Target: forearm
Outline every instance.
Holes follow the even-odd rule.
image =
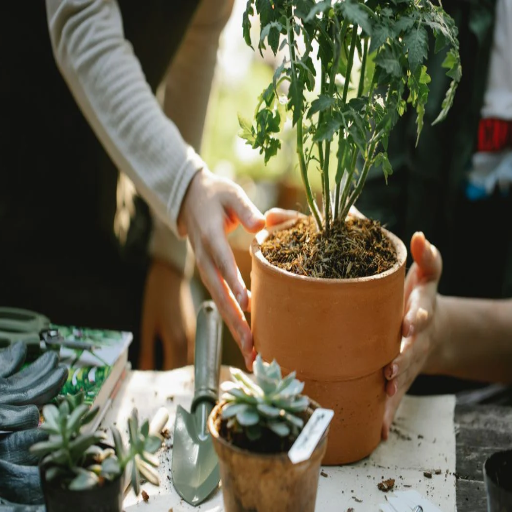
[[[117,2],[113,0],[46,0],[50,34],[55,57],[62,74],[82,111],[108,153],[119,169],[126,173],[160,219],[176,232],[176,223],[182,201],[189,184],[196,171],[205,165],[193,150],[184,142],[177,128],[164,114],[145,79],[141,67],[123,33],[121,16]]]
[[[437,344],[427,366],[429,373],[445,374],[457,377],[492,382],[512,383],[512,299],[502,300],[468,299],[464,298],[438,296],[433,337]]]

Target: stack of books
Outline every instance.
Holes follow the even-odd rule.
[[[93,407],[98,406],[100,410],[95,419],[83,429],[87,432],[93,432],[98,428],[130,368],[128,360],[128,348],[133,338],[132,334],[128,332],[82,328],[70,326],[53,325],[52,327],[58,329],[60,335],[68,340],[87,342],[96,347],[91,351],[79,350],[61,347],[60,354],[61,362],[70,368],[68,378],[60,393],[63,397],[68,394],[84,393],[86,403]]]

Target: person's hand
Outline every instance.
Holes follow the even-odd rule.
[[[141,331],[141,344],[138,365],[141,370],[151,370],[155,368],[155,342],[160,338],[163,349],[163,370],[178,368],[187,364],[187,352],[191,349],[194,336],[194,307],[192,301],[189,281],[182,274],[167,263],[157,260],[152,261],[146,280],[143,303]]]
[[[387,400],[382,431],[382,439],[387,439],[394,416],[402,398],[416,377],[425,367],[436,345],[436,325],[437,287],[442,271],[442,260],[439,251],[426,240],[423,233],[415,233],[411,240],[411,251],[414,261],[407,275],[405,282],[405,312],[402,327],[402,338],[401,354],[384,369],[384,374],[387,380],[386,386]]]
[[[255,356],[251,331],[244,315],[249,308],[249,293],[237,267],[233,253],[227,240],[226,233],[231,232],[240,222],[248,232],[255,233],[264,227],[264,217],[250,201],[241,187],[228,180],[216,176],[206,170],[200,170],[194,177],[189,187],[183,202],[178,220],[178,228],[182,236],[187,234],[195,254],[197,266],[203,281],[217,305],[222,316],[236,341],[240,347],[248,369],[252,369],[252,364]]]

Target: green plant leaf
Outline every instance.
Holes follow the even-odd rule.
[[[111,426],[111,430],[113,437],[116,455],[119,460],[123,460],[125,457],[125,450],[119,430],[115,426]]]
[[[94,488],[99,482],[98,476],[94,473],[80,468],[76,468],[80,473],[70,482],[69,486],[69,490],[78,491]]]
[[[304,387],[304,383],[296,379],[294,379],[284,388],[280,391],[279,395],[282,397],[290,397],[298,395],[303,391]]]
[[[313,101],[307,115],[308,118],[312,117],[316,113],[327,110],[335,104],[335,98],[325,95],[321,95]]]
[[[309,401],[308,397],[304,396],[300,396],[290,403],[286,409],[291,412],[301,412],[305,410],[306,410],[309,405]]]
[[[282,422],[269,422],[267,427],[280,437],[285,437],[289,435],[291,431],[289,426],[286,423]]]
[[[400,78],[402,75],[402,71],[399,59],[397,57],[389,45],[385,45],[378,54],[375,59],[375,64],[382,69],[389,75],[396,78]]]
[[[147,437],[149,434],[149,420],[146,419],[141,427],[141,429],[140,430],[143,437]]]
[[[247,141],[247,143],[254,147],[256,141],[253,127],[248,120],[247,120],[240,115],[238,115],[239,124],[242,130],[239,134],[240,137]]]
[[[90,409],[88,413],[82,418],[82,425],[85,425],[90,423],[97,415],[99,411],[99,407],[95,406],[94,408]]]
[[[257,406],[258,412],[265,416],[269,418],[275,418],[279,417],[281,409],[272,406],[267,404],[258,404]]]
[[[253,406],[249,406],[245,409],[237,413],[236,418],[239,424],[246,427],[257,424],[259,421],[259,415],[256,410]]]
[[[331,0],[323,0],[319,2],[314,6],[314,7],[310,9],[309,13],[304,21],[308,22],[312,21],[318,14],[323,13],[330,10],[332,6],[332,4]]]
[[[138,469],[134,461],[132,461],[131,464],[131,481],[132,487],[136,496],[140,495],[140,478]]]
[[[245,431],[247,437],[249,441],[255,441],[261,438],[262,433],[262,429],[260,425],[256,424],[246,428]]]
[[[360,26],[368,35],[372,35],[372,26],[369,18],[368,11],[356,0],[344,0],[346,1],[336,4],[336,5],[340,10],[345,18],[346,18],[351,22]]]
[[[30,447],[30,452],[40,457],[42,457],[59,449],[62,448],[63,444],[62,438],[59,436],[55,436],[56,438],[45,441],[40,442],[35,444]]]
[[[243,401],[246,403],[255,404],[259,401],[253,396],[249,395],[242,389],[236,388],[232,388],[232,389],[226,392],[226,394],[230,395],[233,397]]]
[[[104,435],[99,432],[95,432],[81,435],[69,443],[69,451],[72,455],[75,458],[81,455],[92,445],[100,442],[104,440]]]
[[[43,416],[46,423],[53,429],[59,431],[58,424],[59,426],[59,410],[54,404],[44,405],[43,410]]]
[[[373,29],[372,36],[370,42],[369,52],[372,53],[386,43],[387,40],[392,37],[391,31],[387,25],[383,24],[378,24]]]
[[[69,436],[76,433],[77,434],[80,430],[82,424],[82,420],[85,415],[89,410],[89,406],[85,404],[81,404],[76,407],[69,416],[66,429]]]
[[[162,442],[158,437],[154,436],[149,436],[145,439],[144,444],[144,450],[152,454],[156,452],[162,446]]]
[[[114,457],[109,457],[102,462],[101,467],[101,475],[111,480],[115,479],[115,478],[121,474],[121,468],[118,460]]]
[[[246,6],[246,10],[244,11],[242,24],[243,30],[243,36],[245,41],[248,46],[252,48],[252,44],[250,35],[251,25],[250,18],[254,13],[253,5],[253,0],[248,0]]]
[[[387,182],[388,176],[392,175],[393,174],[393,170],[391,165],[389,161],[387,153],[383,153],[381,152],[375,157],[374,164],[372,164],[376,167],[381,166],[383,171],[386,182],[387,185]]]
[[[326,116],[326,120],[321,123],[313,137],[313,141],[314,143],[326,140],[332,141],[335,133],[339,130],[343,122],[341,118],[337,116]]]
[[[284,417],[287,421],[299,429],[302,429],[304,425],[304,421],[300,418],[299,417],[289,413],[285,413]]]
[[[248,376],[240,370],[235,368],[231,368],[230,371],[232,378],[236,381],[240,382],[247,390],[247,391],[256,396],[262,396],[263,393],[260,387]]]
[[[57,466],[52,466],[46,470],[45,476],[48,481],[52,481],[66,474],[66,470],[61,467]]]
[[[415,18],[411,17],[405,15],[400,17],[393,26],[393,31],[396,36],[398,36],[402,33],[407,31],[411,29],[415,23]]]
[[[416,27],[414,27],[404,36],[404,43],[408,53],[408,57],[410,68],[414,72],[427,56],[428,50],[428,36],[426,30],[421,24]]]
[[[240,412],[242,412],[249,408],[249,405],[244,403],[229,403],[222,408],[222,414],[221,412],[222,419],[228,419],[235,416]]]

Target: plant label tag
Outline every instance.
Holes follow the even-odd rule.
[[[309,459],[322,437],[334,415],[334,411],[329,409],[317,408],[313,413],[309,420],[289,451],[288,454],[290,460],[295,464]]]

